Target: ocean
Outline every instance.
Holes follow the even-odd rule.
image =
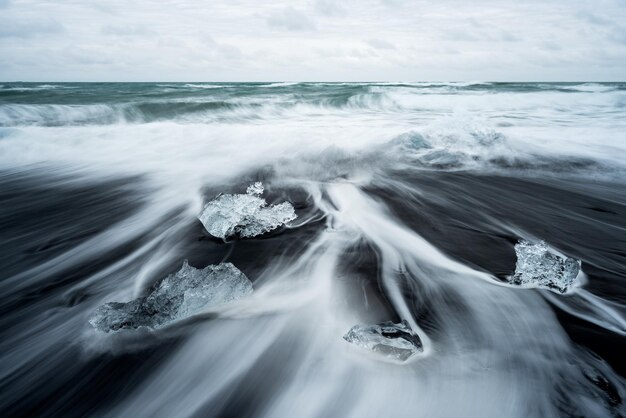
[[[626,415],[626,83],[0,83],[0,416],[89,417],[617,417]],[[252,282],[253,293],[237,301],[211,307],[160,329],[141,327],[102,333],[89,323],[98,307],[108,302],[125,302],[147,295],[168,275],[177,272],[185,259],[196,269],[229,261]],[[228,194],[241,194],[258,181],[268,205],[291,202],[298,218],[260,235],[216,237],[197,219],[206,204]],[[516,269],[516,243],[544,241],[555,252],[582,262],[576,285],[563,294],[548,289],[514,286],[510,280]],[[343,337],[353,325],[403,321],[420,337],[424,351],[402,363],[344,341]]]

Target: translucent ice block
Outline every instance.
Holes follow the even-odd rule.
[[[288,222],[294,220],[297,216],[292,205],[288,202],[268,206],[266,200],[259,196],[263,193],[263,187],[261,183],[257,182],[247,188],[247,194],[229,194],[221,195],[212,201],[206,204],[199,218],[208,232],[215,237],[222,238],[237,234],[242,237],[253,237],[271,231]]]
[[[511,279],[511,283],[520,286],[542,288],[564,293],[573,285],[580,270],[581,261],[568,257],[562,256],[550,251],[545,242],[541,241],[535,244],[523,240],[514,246],[517,257],[517,261],[515,273]]]
[[[105,332],[143,327],[154,328],[160,328],[174,321],[186,318],[200,312],[208,306],[230,302],[241,298],[253,292],[252,284],[246,276],[231,263],[222,263],[218,265],[210,265],[202,269],[193,268],[186,260],[180,270],[174,274],[168,276],[149,294],[126,303],[110,302],[99,307],[89,321],[96,329]]]
[[[422,343],[418,335],[410,329],[406,321],[396,324],[390,321],[370,326],[355,325],[342,337],[347,341],[356,345],[379,353],[389,358],[405,361],[415,354],[423,351]]]

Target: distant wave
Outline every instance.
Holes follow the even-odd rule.
[[[187,83],[189,84],[184,84],[184,87],[192,88],[209,89],[218,89],[222,88],[233,87],[232,85],[226,85],[206,84],[193,84]]]
[[[299,84],[301,83],[295,82],[275,82],[277,83],[273,83],[257,86],[263,88],[279,87],[283,87],[294,86]]]
[[[74,89],[78,87],[66,85],[52,84],[42,84],[40,85],[0,85],[0,92],[7,91],[25,92],[34,91],[50,90],[69,89]]]
[[[170,102],[145,102],[109,105],[110,104],[82,105],[58,105],[54,104],[28,105],[15,104],[5,105],[0,105],[0,126],[53,126],[76,125],[102,125],[122,123],[144,123],[169,120],[177,120],[184,122],[185,117],[192,117],[197,114],[214,112],[220,110],[235,109],[237,105],[221,101],[209,101],[205,102],[191,101]]]
[[[562,89],[567,90],[571,90],[581,92],[597,93],[614,91],[618,89],[617,86],[611,85],[602,84],[594,83],[584,83],[579,85],[567,86],[563,86]]]
[[[520,118],[549,119],[568,112],[576,112],[576,118],[597,121],[597,117],[611,117],[612,112],[620,112],[626,100],[626,91],[614,85],[583,84],[579,85],[509,84],[502,85],[467,83],[424,83],[404,84],[382,83],[301,84],[294,83],[275,83],[270,85],[246,86],[211,84],[160,84],[150,88],[150,95],[143,93],[139,100],[127,102],[128,94],[138,87],[130,86],[117,95],[108,92],[100,104],[97,95],[87,96],[89,103],[62,103],[67,96],[59,96],[60,103],[48,103],[54,100],[54,88],[43,103],[28,103],[29,97],[40,99],[36,90],[22,92],[18,103],[10,103],[12,96],[6,96],[8,103],[0,104],[0,126],[43,126],[90,125],[124,123],[148,123],[158,121],[173,121],[179,123],[210,123],[224,121],[248,121],[300,116],[331,115],[356,118],[360,112],[375,114],[392,113],[394,118],[417,118],[427,113],[443,114],[459,108],[503,115],[508,119],[504,124],[512,125]],[[284,86],[286,91],[270,89],[265,94],[256,87]],[[11,87],[0,90],[0,99],[13,88],[18,89],[23,87]],[[44,89],[43,84],[30,89]]]
[[[54,126],[75,125],[98,124],[109,124],[118,123],[124,120],[122,109],[116,109],[108,105],[101,104],[93,105],[62,105],[50,104],[40,105],[4,104],[0,106],[0,126],[9,127],[14,126]]]

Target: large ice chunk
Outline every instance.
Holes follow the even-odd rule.
[[[253,292],[252,283],[244,274],[231,263],[222,263],[218,265],[210,265],[202,269],[194,268],[185,260],[180,270],[174,274],[167,276],[149,295],[135,299],[126,303],[110,302],[99,307],[89,321],[94,328],[105,332],[143,327],[158,328],[165,326],[174,321],[186,318],[198,313],[209,306],[230,302],[241,298]]]
[[[556,254],[550,251],[544,240],[534,244],[524,240],[522,240],[514,246],[517,257],[516,269],[511,281],[512,284],[528,287],[542,288],[564,293],[573,285],[580,270],[581,262],[578,260]]]
[[[266,201],[261,196],[264,190],[262,183],[257,182],[247,188],[247,194],[227,194],[221,195],[205,205],[199,219],[210,234],[219,238],[225,238],[231,235],[237,234],[242,237],[253,237],[271,231],[288,222],[294,220],[297,216],[291,203],[287,202],[268,206]]]
[[[347,341],[361,347],[380,353],[389,358],[405,361],[415,354],[423,351],[422,343],[418,335],[412,331],[405,320],[398,324],[389,321],[374,325],[369,326],[355,325],[342,337]]]

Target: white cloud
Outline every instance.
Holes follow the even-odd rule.
[[[313,20],[304,13],[300,11],[296,10],[293,7],[289,6],[271,14],[267,19],[268,26],[285,29],[292,31],[311,31],[316,29],[316,26]]]
[[[514,0],[441,0],[437,2],[422,0],[271,0],[260,2],[249,0],[216,0],[209,2],[190,0],[107,0],[67,0],[59,3],[46,0],[0,1],[0,80],[205,80],[209,81],[278,80],[587,80],[623,79],[626,72],[626,3],[622,0],[598,0],[592,4],[581,0],[529,0],[524,5]]]

